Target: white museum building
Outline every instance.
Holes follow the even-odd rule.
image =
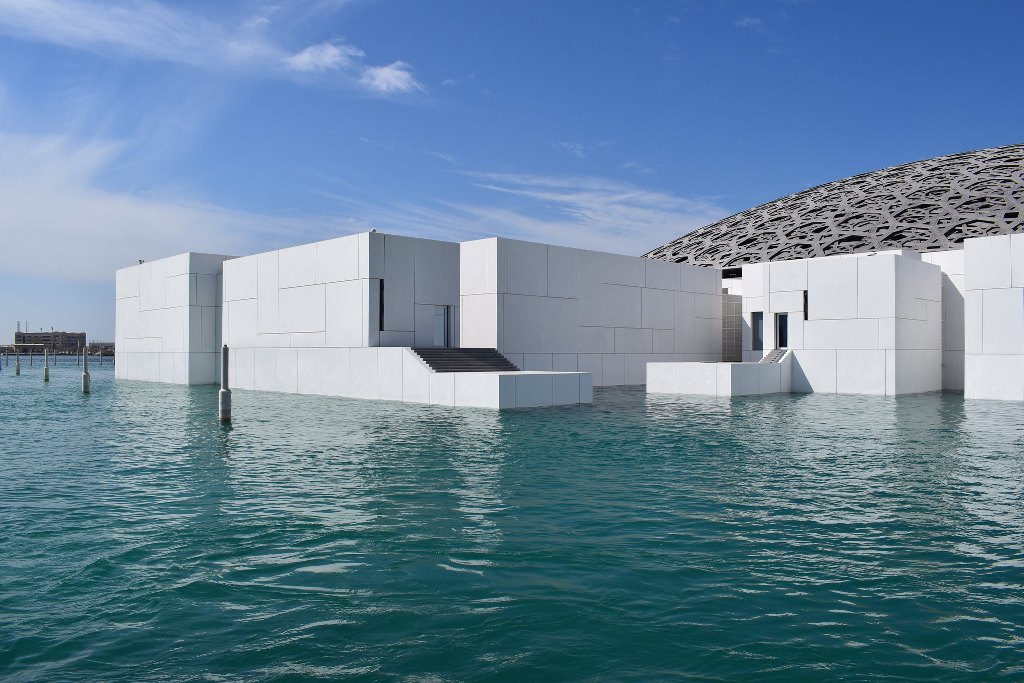
[[[189,253],[122,268],[116,275],[116,378],[184,384],[218,383],[221,347],[228,345],[231,388],[492,408],[538,407],[592,402],[594,386],[646,385],[649,392],[727,396],[789,392],[895,395],[945,390],[973,399],[1024,399],[1024,146],[1011,146],[926,160],[826,184],[732,216],[639,257],[498,238],[457,243],[369,232],[243,257]]]

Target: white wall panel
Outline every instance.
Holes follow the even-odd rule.
[[[809,260],[808,265],[809,320],[826,319],[845,319],[856,318],[858,314],[857,293],[857,278],[858,258],[823,258]]]
[[[642,309],[641,326],[646,328],[669,329],[675,329],[675,303],[678,293],[674,291],[646,288],[641,290]],[[713,298],[716,304],[720,307],[721,298]],[[696,295],[702,297],[707,295]]]
[[[502,240],[499,244],[499,251],[504,247],[508,271],[508,293],[541,296],[547,296],[547,276],[548,270],[546,245],[514,240]]]
[[[966,290],[1008,288],[1012,286],[1011,241],[1009,234],[964,240],[964,246]]]
[[[344,237],[322,241],[315,244],[316,250],[316,283],[322,284],[357,279],[359,278],[359,238],[357,234]]]
[[[548,296],[577,299],[580,295],[580,250],[556,246],[547,246],[547,276]]]

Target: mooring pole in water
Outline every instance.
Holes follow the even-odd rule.
[[[227,345],[223,345],[222,349],[221,368],[221,388],[218,395],[218,418],[220,422],[231,422],[231,391],[229,387],[229,349]]]
[[[20,368],[21,370],[20,361],[20,349],[16,348],[16,356],[15,375],[20,377]]]
[[[91,379],[88,368],[88,359],[87,346],[83,351],[83,357],[82,392],[86,394],[90,393],[90,381]]]
[[[44,348],[44,357],[43,380],[45,382],[50,382],[49,362],[48,349]]]

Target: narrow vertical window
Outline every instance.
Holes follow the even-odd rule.
[[[752,350],[757,351],[763,351],[763,312],[753,312],[751,315],[752,343]]]
[[[803,290],[803,319],[808,321],[808,290]]]
[[[384,283],[383,279],[379,279],[379,325],[378,330],[384,330]]]

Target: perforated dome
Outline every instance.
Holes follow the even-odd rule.
[[[966,238],[1024,231],[1024,145],[1013,145],[945,156],[888,168],[835,181],[760,205],[689,233],[644,255],[649,258],[725,268],[744,264],[903,248],[924,252],[959,249]]]

